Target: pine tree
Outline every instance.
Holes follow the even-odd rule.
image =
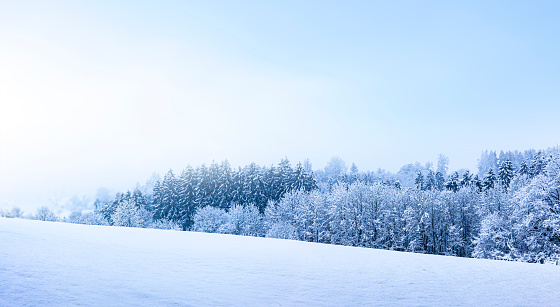
[[[180,206],[180,200],[178,180],[176,179],[172,170],[169,170],[167,174],[164,177],[162,183],[157,185],[157,188],[154,188],[154,215],[155,219],[163,219],[178,222],[183,218],[183,213]]]
[[[305,171],[301,163],[298,163],[296,166],[295,170],[294,168],[294,175],[295,183],[293,188],[296,190],[300,190],[304,188],[305,182]]]
[[[485,190],[488,190],[494,188],[496,180],[496,178],[493,170],[490,167],[485,175],[482,183]]]
[[[499,168],[498,173],[498,178],[499,178],[502,185],[507,189],[508,189],[514,175],[514,171],[512,162],[508,159],[506,159],[506,160],[502,162]]]
[[[218,184],[219,186],[217,200],[218,198],[218,207],[223,208],[229,208],[232,201],[233,176],[233,172],[229,163],[227,159],[221,163],[219,173]]]
[[[437,190],[442,191],[444,187],[445,183],[445,178],[442,172],[438,171],[435,175],[435,182],[436,182],[435,186]]]
[[[264,191],[266,198],[270,201],[276,201],[277,189],[278,182],[277,184],[276,170],[275,168],[272,164],[270,168],[263,168],[263,179],[265,186],[265,193]]]
[[[527,160],[523,159],[521,163],[519,168],[518,173],[521,175],[526,175],[528,176],[530,174],[530,170],[528,164],[527,165]]]
[[[276,199],[280,199],[283,195],[294,188],[295,179],[294,178],[294,173],[289,161],[286,157],[278,164],[277,173],[277,179],[280,187],[277,194]]]
[[[196,201],[199,207],[204,207],[213,204],[209,200],[210,196],[211,198],[210,191],[210,186],[211,184],[209,171],[206,165],[202,164],[201,166],[197,168],[196,173],[197,184],[196,195]]]
[[[220,206],[221,202],[220,201],[220,181],[219,183],[220,177],[220,168],[218,164],[213,160],[208,170],[209,173],[208,176],[209,177],[208,182],[207,203],[213,206]]]
[[[187,230],[192,224],[192,219],[197,207],[195,191],[196,190],[195,171],[191,166],[187,166],[183,171],[180,176],[178,182],[178,200],[180,208],[181,216],[177,220],[173,221],[181,226],[183,230]]]

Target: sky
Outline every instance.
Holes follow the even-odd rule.
[[[435,162],[441,152],[450,158],[450,169],[474,169],[482,150],[519,150],[546,148],[560,144],[560,56],[560,4],[556,1],[473,1],[458,3],[443,1],[31,1],[0,1],[0,207],[47,205],[66,195],[94,195],[100,186],[123,191],[145,181],[153,172],[180,171],[187,165],[196,166],[226,159],[235,167],[254,162],[260,165],[276,164],[285,156],[293,163],[309,158],[315,169],[323,168],[331,157],[338,156],[362,170],[384,169],[395,172],[408,162]]]

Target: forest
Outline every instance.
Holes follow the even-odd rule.
[[[505,152],[483,151],[479,160],[477,173],[461,170],[448,173],[449,158],[440,155],[436,166],[418,163],[405,165],[395,174],[382,170],[361,173],[353,163],[349,169],[340,158],[332,158],[324,169],[314,171],[308,160],[293,167],[287,158],[269,167],[252,164],[234,169],[226,161],[193,167],[187,166],[178,176],[171,170],[161,179],[154,175],[146,184],[116,195],[112,200],[97,199],[91,212],[76,211],[61,221],[73,223],[182,230],[287,239],[420,253],[540,263],[557,262],[560,258],[560,150],[558,146],[544,150],[510,151]],[[48,208],[42,207],[33,218],[44,220],[58,220]]]

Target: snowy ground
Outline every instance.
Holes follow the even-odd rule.
[[[215,306],[233,305],[254,306],[367,306],[476,306],[560,306],[560,266],[517,263],[415,254],[309,243],[293,241],[211,234],[146,229],[91,226],[0,218],[0,306],[56,306],[69,305],[92,306]]]

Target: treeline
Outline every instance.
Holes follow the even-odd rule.
[[[185,231],[192,226],[194,215],[197,209],[209,206],[227,210],[237,204],[254,204],[260,213],[264,213],[267,203],[277,201],[286,193],[293,190],[311,191],[318,187],[310,167],[305,168],[300,162],[293,168],[288,159],[282,159],[278,166],[262,167],[252,163],[244,168],[232,169],[227,160],[219,164],[214,162],[208,167],[204,165],[196,168],[186,167],[178,177],[170,170],[161,181],[157,181],[154,185],[152,193],[143,193],[138,189],[117,195],[113,201],[107,202],[95,201],[95,211],[100,213],[111,225],[115,224],[114,214],[122,204],[134,204],[138,212],[146,211],[152,214],[152,219],[156,221],[167,221],[177,224]]]
[[[433,254],[533,262],[557,261],[560,256],[560,153],[551,150],[548,154],[541,152],[525,163],[529,167],[513,168],[512,162],[507,159],[501,162],[496,176],[490,167],[481,181],[465,172],[460,176],[455,172],[439,184],[418,174],[417,187],[405,188],[379,182],[371,184],[358,181],[351,183],[338,183],[327,189],[318,189],[311,191],[291,191],[278,201],[269,203],[262,215],[252,205],[238,206],[228,210],[208,206],[198,210],[194,217],[193,231],[212,232],[280,238],[326,243]]]
[[[151,187],[139,187],[131,192],[121,193],[109,201],[98,200],[92,213],[73,213],[66,221],[76,223],[186,230],[291,239],[315,242],[454,256],[538,262],[554,261],[560,258],[560,152],[558,147],[542,151],[531,150],[520,154],[500,154],[505,160],[486,159],[496,154],[484,151],[478,164],[488,166],[485,172],[473,174],[466,170],[446,174],[448,159],[442,155],[435,171],[431,165],[409,164],[395,174],[379,170],[375,172],[359,172],[353,164],[349,172],[341,159],[332,159],[325,169],[313,172],[308,162],[292,167],[286,158],[276,166],[264,167],[253,164],[233,170],[227,162],[194,168],[188,167],[177,177],[171,170]]]

